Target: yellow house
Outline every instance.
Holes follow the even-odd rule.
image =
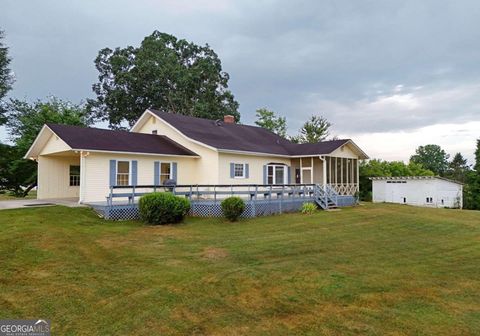
[[[326,141],[313,144],[295,144],[263,128],[235,123],[233,117],[225,116],[224,120],[210,120],[147,109],[129,132],[50,124],[44,125],[25,157],[38,162],[38,199],[72,198],[81,203],[104,202],[114,187],[125,186],[162,186],[166,181],[179,185],[252,185],[277,186],[309,184],[327,186],[340,196],[352,196],[359,190],[359,160],[368,159],[367,155],[350,139]]]

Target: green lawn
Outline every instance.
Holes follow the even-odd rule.
[[[6,200],[23,199],[12,195],[9,192],[4,192],[0,193],[0,201]],[[27,196],[23,198],[24,199],[36,199],[37,195],[37,191],[33,190],[29,192]]]
[[[0,211],[0,318],[45,318],[51,320],[56,335],[372,335],[480,335],[480,212],[416,208],[406,206],[369,204],[336,212],[320,212],[310,216],[294,214],[246,220],[233,224],[217,219],[189,219],[179,226],[149,227],[136,222],[112,222],[100,220],[90,209],[57,207]]]

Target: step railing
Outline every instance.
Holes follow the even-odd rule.
[[[334,188],[327,184],[328,185],[315,185],[314,190],[314,192],[315,200],[320,207],[325,210],[330,208],[332,206],[338,206],[338,194]]]

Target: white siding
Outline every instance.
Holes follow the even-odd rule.
[[[373,202],[382,202],[397,203],[404,204],[404,197],[406,200],[405,204],[420,206],[435,207],[455,207],[462,204],[462,185],[440,179],[423,179],[415,180],[405,179],[403,183],[394,183],[400,181],[372,180]],[[432,197],[432,203],[428,203],[426,199]]]
[[[150,185],[154,184],[154,161],[177,162],[177,184],[192,184],[196,183],[197,174],[195,170],[196,164],[196,159],[191,158],[139,155],[95,153],[91,153],[84,158],[83,174],[86,182],[83,188],[82,203],[105,201],[109,193],[110,169],[110,160],[127,161],[137,160],[138,164],[137,171],[137,185]]]
[[[70,174],[70,165],[80,165],[80,161],[79,157],[53,156],[45,156],[41,155],[38,159],[38,179],[37,198],[40,199],[65,198],[73,198],[79,196],[79,186],[70,186],[69,178]]]
[[[61,139],[56,136],[56,135],[52,134],[42,149],[40,153],[40,155],[44,155],[49,154],[63,152],[71,150],[71,148]]]
[[[290,167],[291,160],[277,157],[268,157],[247,155],[219,153],[218,172],[219,170],[219,184],[263,184],[263,166],[272,162],[285,164]],[[249,164],[249,178],[230,178],[230,163]]]

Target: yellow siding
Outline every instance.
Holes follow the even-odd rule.
[[[358,155],[354,152],[349,144],[348,144],[336,149],[335,151],[330,154],[329,155],[329,156],[336,157],[349,158],[353,158],[357,159],[358,157]]]
[[[69,183],[70,165],[80,165],[80,161],[79,157],[47,156],[39,156],[38,161],[38,186],[37,199],[65,198],[79,197],[79,186],[70,186]]]
[[[279,163],[283,163],[290,166],[291,160],[286,158],[274,157],[232,154],[219,153],[219,164],[218,168],[219,174],[219,184],[263,184],[263,166],[272,162]],[[249,164],[249,178],[230,178],[230,163],[240,163]],[[293,178],[293,171],[292,173],[292,180]]]
[[[87,181],[83,188],[82,202],[86,203],[91,202],[105,201],[109,193],[110,169],[109,164],[110,160],[125,161],[137,160],[138,163],[137,180],[138,185],[152,185],[154,182],[154,161],[177,162],[177,184],[196,184],[196,174],[195,170],[196,164],[196,160],[191,158],[139,155],[96,153],[90,153],[84,160],[83,172],[84,180]]]
[[[192,171],[193,176],[192,177],[193,183],[198,184],[215,184],[219,183],[218,174],[219,173],[218,166],[218,152],[214,150],[191,141],[177,131],[173,129],[161,119],[152,116],[135,132],[151,134],[153,130],[157,130],[159,135],[164,135],[199,155],[201,157],[194,160],[193,164],[194,164]]]
[[[62,152],[67,151],[71,149],[64,141],[59,138],[54,134],[52,134],[47,142],[42,149],[40,153],[40,155],[44,155],[54,153]]]

